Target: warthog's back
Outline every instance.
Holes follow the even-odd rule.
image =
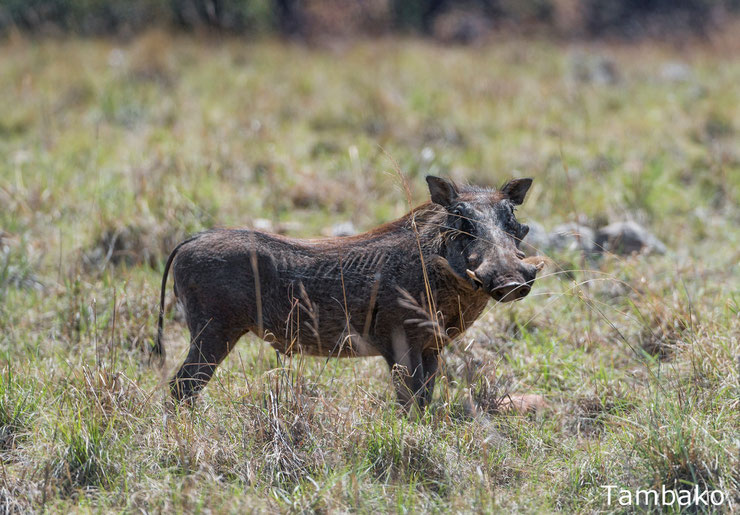
[[[230,323],[261,335],[283,353],[300,349],[306,354],[356,356],[381,354],[382,350],[373,345],[376,337],[399,323],[399,299],[401,290],[415,292],[423,289],[425,280],[415,234],[407,228],[390,225],[356,237],[310,240],[303,240],[246,230],[214,230],[202,234],[181,248],[174,262],[175,290],[183,302],[196,297],[203,304],[204,316],[228,317]]]

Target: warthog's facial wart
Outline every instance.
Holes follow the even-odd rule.
[[[468,280],[474,289],[482,289],[498,302],[507,302],[524,298],[529,292],[540,267],[525,261],[519,246],[529,229],[526,225],[519,223],[514,214],[516,206],[521,205],[533,179],[514,179],[497,191],[468,187],[462,190],[449,180],[428,176],[428,180],[432,201],[444,207],[448,213],[446,227],[447,231],[442,255],[456,274]]]

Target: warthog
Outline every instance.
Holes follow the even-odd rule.
[[[169,268],[173,266],[174,292],[184,308],[191,337],[190,352],[170,384],[174,398],[191,400],[206,384],[241,336],[251,330],[283,354],[301,353],[327,357],[382,356],[391,368],[399,401],[407,410],[416,402],[422,409],[431,400],[442,347],[478,319],[490,299],[503,303],[527,296],[541,263],[525,256],[517,247],[529,228],[517,222],[513,210],[522,203],[533,180],[527,178],[512,180],[498,190],[469,186],[459,187],[447,179],[429,176],[427,180],[432,199],[397,220],[357,236],[304,240],[251,230],[214,229],[203,232],[179,244],[168,257],[162,282],[157,338],[152,352],[163,362],[162,330],[166,284]]]

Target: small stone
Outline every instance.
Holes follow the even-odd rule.
[[[581,251],[590,254],[597,252],[597,248],[596,244],[594,231],[589,227],[573,222],[562,224],[554,228],[549,237],[549,247],[555,250],[562,250]]]
[[[275,228],[275,232],[282,235],[289,234],[296,234],[301,232],[304,226],[298,221],[286,221],[278,224]]]
[[[550,246],[549,237],[546,231],[542,225],[536,222],[528,222],[529,231],[521,243],[520,247],[526,256],[535,256],[544,254]]]
[[[620,80],[620,75],[616,63],[610,58],[603,56],[590,54],[583,52],[577,52],[572,55],[570,59],[570,72],[572,77],[577,81],[583,83],[589,83],[606,86],[617,84]]]
[[[253,221],[252,225],[255,230],[267,232],[274,232],[273,223],[269,219],[259,218]]]
[[[669,62],[662,66],[660,73],[662,79],[669,82],[688,82],[691,78],[692,74],[689,66],[680,62]]]
[[[115,48],[110,51],[108,58],[108,63],[110,67],[115,68],[121,68],[125,63],[126,59],[125,54],[123,50],[119,48]]]
[[[535,394],[515,394],[513,395],[507,395],[501,402],[499,408],[502,413],[526,414],[541,411],[549,406],[543,396]]]
[[[642,252],[662,254],[666,253],[666,247],[661,241],[646,229],[637,223],[632,221],[616,222],[608,225],[598,230],[596,237],[596,244],[599,249],[604,251],[622,255],[627,255]]]
[[[421,157],[422,161],[426,162],[430,162],[435,158],[435,154],[434,150],[430,147],[424,147],[421,152]]]
[[[351,236],[356,234],[357,232],[354,225],[351,221],[347,221],[341,222],[335,224],[330,228],[329,235],[333,237],[338,237]]]

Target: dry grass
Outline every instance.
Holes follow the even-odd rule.
[[[29,511],[451,511],[590,512],[608,509],[602,484],[642,487],[689,485],[723,489],[737,510],[739,498],[740,356],[740,253],[740,155],[734,142],[740,117],[740,67],[733,53],[718,47],[563,47],[540,41],[509,40],[478,48],[446,48],[413,40],[383,40],[315,50],[273,42],[201,41],[154,32],[126,44],[103,41],[7,41],[0,52],[0,108],[0,513]],[[426,198],[423,176],[428,173],[494,186],[513,174],[535,177],[535,186],[518,216],[545,224],[633,219],[650,227],[670,249],[665,255],[589,258],[557,251],[526,301],[494,306],[444,354],[446,363],[431,408],[417,417],[403,417],[394,403],[390,377],[382,360],[282,360],[262,342],[247,337],[227,359],[193,410],[167,403],[166,376],[147,367],[146,352],[153,338],[162,260],[180,237],[207,227],[267,223],[293,235],[316,236],[340,221],[365,229],[405,213],[409,203],[387,156],[393,156],[408,180],[412,204]],[[573,76],[572,60],[596,54],[617,71],[616,84],[584,82]],[[187,343],[187,330],[171,308],[167,324],[168,372],[180,363]],[[518,394],[540,395],[548,407],[518,415],[501,407]],[[688,68],[685,80],[666,79],[661,68],[678,61]],[[727,34],[724,47],[738,44]]]

